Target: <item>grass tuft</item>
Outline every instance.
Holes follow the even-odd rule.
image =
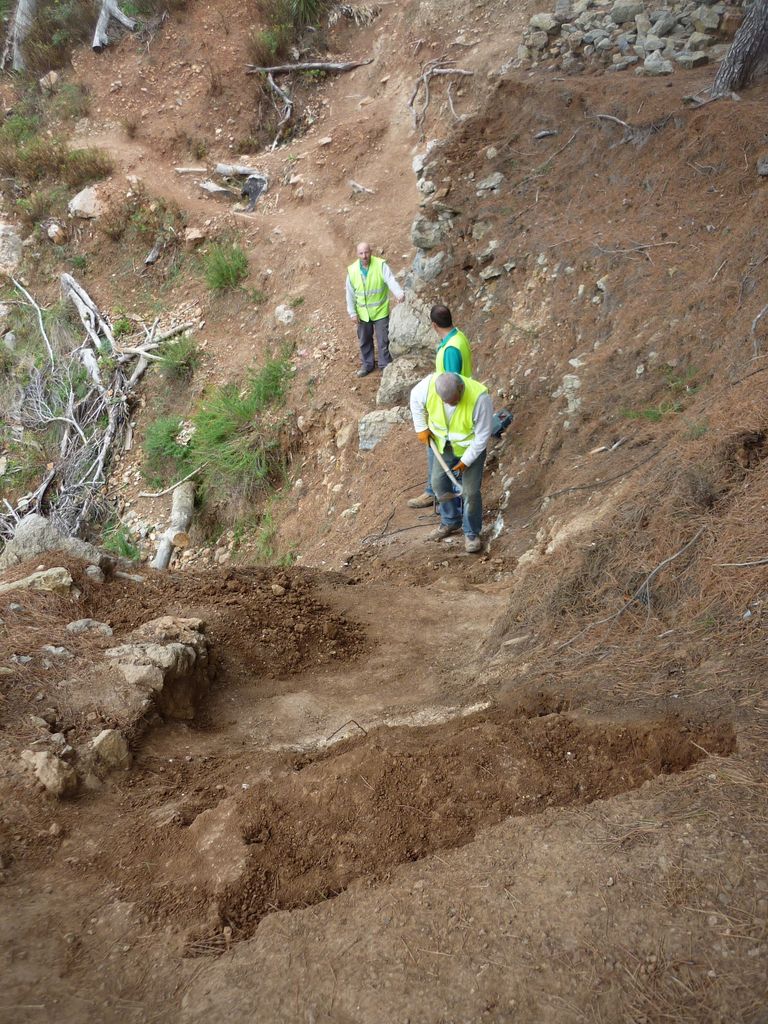
[[[204,270],[206,283],[212,291],[224,291],[237,287],[248,274],[248,262],[244,251],[236,244],[224,244],[213,245],[204,257]]]
[[[188,382],[200,364],[202,353],[196,343],[187,333],[180,337],[165,344],[160,352],[162,359],[160,366],[161,371],[168,380]]]

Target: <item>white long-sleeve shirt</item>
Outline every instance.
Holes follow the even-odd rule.
[[[382,268],[382,275],[385,283],[389,289],[399,301],[402,301],[404,294],[403,290],[387,263],[383,261]],[[356,311],[354,290],[348,273],[346,280],[346,300],[349,317],[356,317]]]
[[[471,465],[486,448],[491,434],[493,422],[493,409],[491,395],[486,391],[478,397],[473,412],[474,437],[461,459],[465,466]],[[430,374],[414,386],[410,394],[410,408],[416,433],[428,429],[428,418],[426,406],[429,384],[434,374]],[[457,407],[443,402],[448,425]]]

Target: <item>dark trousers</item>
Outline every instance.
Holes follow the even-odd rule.
[[[369,372],[374,369],[374,349],[373,340],[375,332],[378,351],[378,365],[381,370],[391,362],[391,357],[389,351],[389,338],[388,333],[389,315],[378,320],[365,322],[359,321],[357,327],[357,333],[361,357],[362,368]]]
[[[482,508],[481,485],[486,452],[482,452],[480,456],[465,470],[461,477],[463,496],[462,504],[457,500],[451,481],[436,459],[433,461],[431,483],[438,500],[442,526],[457,526],[461,523],[464,534],[470,537],[480,536],[482,529]],[[450,469],[460,460],[452,451],[450,445],[446,445],[443,454],[444,460]]]

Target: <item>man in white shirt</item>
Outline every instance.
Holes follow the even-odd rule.
[[[441,540],[462,529],[465,536],[465,550],[470,553],[481,552],[482,508],[481,485],[487,445],[492,432],[493,420],[492,400],[486,387],[479,382],[453,373],[434,374],[424,377],[411,391],[410,406],[415,431],[423,444],[434,443],[453,475],[460,478],[464,512],[459,512],[455,483],[435,458],[431,482],[439,503],[441,526],[427,536],[431,540]]]
[[[386,262],[379,257],[372,256],[370,242],[360,242],[357,247],[357,260],[349,266],[346,281],[346,303],[349,316],[356,325],[361,357],[361,366],[356,375],[361,378],[374,371],[374,355],[373,338],[375,333],[377,343],[379,368],[382,369],[391,362],[388,332],[390,304],[389,299],[390,291],[398,302],[404,298],[403,290]]]

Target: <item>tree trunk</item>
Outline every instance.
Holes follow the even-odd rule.
[[[743,22],[737,32],[726,58],[722,61],[715,77],[711,92],[713,98],[744,88],[768,71],[768,0],[754,0],[747,9]]]
[[[109,45],[109,37],[108,30],[110,22],[113,18],[130,31],[135,31],[137,24],[135,20],[125,15],[115,0],[102,0],[99,16],[96,27],[92,44],[92,50],[100,52]]]
[[[194,504],[195,488],[195,481],[188,481],[181,484],[174,490],[172,503],[171,524],[161,539],[155,557],[151,563],[151,568],[167,570],[174,547],[186,548],[189,543],[188,531],[191,524]]]
[[[8,33],[2,57],[2,66],[4,69],[10,59],[13,71],[23,71],[26,67],[23,51],[23,46],[32,24],[36,12],[37,0],[18,0],[12,19],[12,24]]]

